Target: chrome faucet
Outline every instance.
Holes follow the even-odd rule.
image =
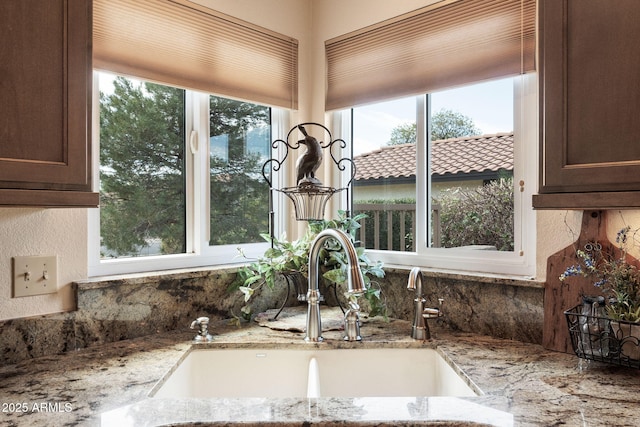
[[[426,301],[423,295],[423,276],[420,267],[415,267],[410,271],[407,288],[410,290],[415,290],[416,295],[414,299],[414,317],[411,336],[413,339],[422,340],[430,340],[431,336],[429,328],[425,319],[430,318],[436,318],[442,316],[442,312],[441,309],[435,308],[423,308]],[[441,307],[444,300],[440,298],[438,300]]]
[[[198,326],[198,334],[194,337],[194,341],[198,342],[207,341],[212,341],[212,337],[208,331],[209,317],[199,317],[190,324],[190,329],[194,329]]]
[[[364,280],[359,265],[357,252],[350,238],[345,232],[335,229],[327,229],[320,232],[311,244],[308,265],[308,287],[307,296],[308,308],[306,322],[306,332],[305,341],[310,342],[320,342],[324,339],[321,337],[322,332],[320,311],[319,304],[321,295],[318,288],[319,278],[319,255],[324,243],[328,239],[333,238],[338,242],[345,252],[348,266],[347,277],[348,294],[353,295],[358,295],[365,291]],[[359,329],[345,325],[345,332],[348,334],[356,334],[353,336],[346,336],[344,340],[358,340],[359,336]],[[357,315],[356,311],[353,315]]]

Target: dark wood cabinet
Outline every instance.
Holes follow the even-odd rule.
[[[533,205],[537,208],[564,208],[587,209],[625,208],[640,207],[640,58],[638,42],[640,38],[640,0],[539,0],[539,45],[541,169],[539,194],[534,196]]]
[[[0,91],[2,98],[0,105],[0,206],[98,206],[98,193],[91,193],[91,152],[90,148],[92,75],[91,47],[92,41],[92,0],[1,0],[0,6]]]

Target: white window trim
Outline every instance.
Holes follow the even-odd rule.
[[[245,255],[250,259],[260,257],[269,246],[268,242],[211,246],[204,236],[209,236],[209,143],[209,115],[208,110],[209,94],[187,90],[185,99],[186,111],[185,121],[186,143],[186,253],[179,254],[111,259],[106,260],[100,259],[100,209],[88,210],[88,277],[198,268],[246,263],[248,260],[239,256],[238,247],[242,247]],[[99,166],[100,116],[98,73],[94,71],[92,133],[92,173],[93,191],[99,191]],[[271,127],[272,131],[272,139],[284,138],[290,123],[290,113],[283,109],[272,107]],[[274,228],[276,236],[285,228],[287,215],[275,215]],[[274,212],[282,212],[284,202],[278,192],[274,192]],[[284,173],[274,177],[274,185],[277,189],[278,181]]]
[[[429,198],[426,191],[430,174],[418,174],[416,184],[416,207],[417,211],[416,252],[368,250],[369,256],[384,262],[387,267],[420,267],[451,272],[463,272],[467,274],[491,274],[521,278],[534,278],[536,265],[536,216],[531,204],[532,197],[537,187],[538,144],[537,103],[538,84],[536,73],[528,73],[515,79],[514,98],[514,242],[515,251],[511,252],[497,251],[483,251],[454,248],[427,248],[428,221],[429,209],[419,208],[429,204]],[[417,116],[418,114],[417,167],[421,170],[426,170],[428,156],[425,143],[426,133],[424,116],[428,109],[424,96],[418,96]],[[350,133],[344,133],[351,128],[343,123],[351,121],[350,110],[345,110],[333,114],[342,116],[338,120],[344,124],[340,128],[343,133],[341,137],[349,139]],[[525,185],[520,186],[522,180]]]

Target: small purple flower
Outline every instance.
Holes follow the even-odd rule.
[[[606,279],[602,279],[594,283],[594,286],[601,288],[603,285],[607,283],[607,281]]]
[[[561,274],[561,275],[558,280],[563,281],[568,277],[582,275],[583,273],[582,267],[579,265],[573,265],[569,267]]]
[[[630,226],[626,226],[617,232],[616,239],[616,243],[619,243],[624,244],[627,242],[627,238],[629,230],[630,230]]]

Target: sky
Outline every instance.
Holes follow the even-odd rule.
[[[444,109],[456,111],[473,119],[476,126],[485,134],[490,134],[513,131],[513,78],[508,78],[466,87],[439,92],[432,94],[432,114]],[[370,152],[384,145],[389,141],[392,129],[402,124],[415,122],[415,99],[411,97],[354,108],[354,155]]]

